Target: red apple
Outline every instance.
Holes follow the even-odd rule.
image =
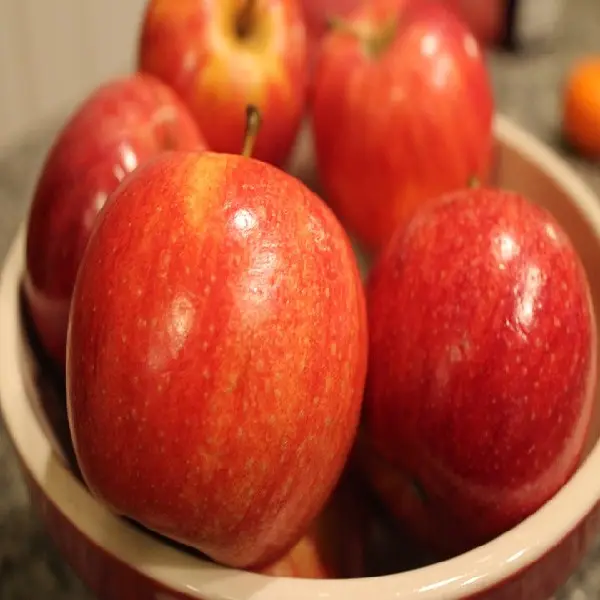
[[[139,68],[157,76],[171,86],[187,103],[213,151],[238,153],[245,128],[244,111],[247,104],[256,104],[264,117],[254,152],[255,158],[279,165],[283,164],[291,151],[305,110],[307,90],[307,64],[306,33],[300,8],[296,0],[238,0],[225,2],[221,0],[149,0],[142,26],[139,48]]]
[[[235,567],[258,569],[274,562],[296,543],[322,509],[340,476],[353,441],[360,413],[366,365],[366,318],[362,285],[350,243],[341,226],[323,202],[295,178],[262,161],[230,154],[173,152],[157,158],[128,177],[107,202],[88,245],[76,283],[70,319],[67,360],[67,401],[74,448],[83,476],[91,491],[115,511],[173,540],[196,548],[216,561]]]
[[[365,570],[366,558],[365,553],[370,527],[374,519],[374,515],[364,493],[364,489],[358,486],[363,483],[350,472],[346,472],[327,504],[304,535],[287,554],[266,568],[261,569],[261,573],[279,577],[289,577],[319,579],[354,578],[366,576]]]
[[[35,328],[48,355],[59,366],[64,368],[66,336],[69,307],[76,273],[94,221],[106,198],[117,186],[124,175],[149,158],[164,150],[203,148],[205,143],[188,111],[169,89],[153,77],[140,74],[107,82],[98,88],[79,106],[58,135],[47,156],[37,183],[28,220],[24,292]]]
[[[340,22],[325,40],[315,74],[312,119],[318,171],[326,198],[347,228],[370,250],[378,251],[396,227],[405,222],[421,203],[430,198],[465,186],[472,176],[486,182],[491,167],[493,144],[492,129],[493,97],[484,61],[477,43],[461,20],[441,3],[424,0],[373,0],[354,12],[346,22]]]
[[[491,540],[533,513],[558,491],[578,466],[590,422],[596,378],[596,329],[586,275],[570,240],[548,212],[513,192],[481,189],[455,192],[422,208],[407,226],[394,235],[378,259],[368,280],[367,301],[369,320],[369,366],[364,405],[364,432],[379,464],[366,470],[390,510],[416,535],[444,555],[455,554]]]

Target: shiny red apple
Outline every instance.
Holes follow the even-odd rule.
[[[26,269],[24,281],[24,292],[34,325],[43,346],[49,356],[59,367],[64,368],[66,335],[70,300],[79,263],[97,214],[107,198],[126,174],[151,157],[164,150],[204,148],[204,141],[186,108],[168,88],[151,76],[137,74],[108,82],[93,91],[74,112],[61,130],[49,151],[37,182],[27,226]]]
[[[238,153],[245,126],[244,111],[247,104],[256,104],[263,116],[263,124],[256,143],[253,157],[278,165],[284,164],[293,146],[305,109],[308,82],[306,32],[298,0],[238,0],[225,2],[220,0],[149,0],[143,21],[139,44],[139,68],[158,77],[171,86],[188,105],[213,151]]]
[[[364,405],[364,435],[375,456],[366,471],[387,506],[416,536],[444,556],[462,552],[494,538],[533,513],[557,492],[577,468],[590,422],[596,378],[596,328],[586,274],[570,240],[549,212],[513,192],[488,189],[455,192],[425,206],[393,236],[370,273],[367,290],[370,346],[368,374]]]
[[[341,473],[352,444],[360,414],[366,365],[366,318],[362,285],[348,236],[326,205],[297,179],[262,161],[230,154],[173,152],[154,159],[128,177],[106,203],[87,248],[77,279],[70,318],[67,365],[67,405],[77,460],[90,490],[114,510],[171,539],[193,547],[225,565],[256,569],[270,564],[295,545],[325,505]]]
[[[493,99],[487,71],[477,42],[462,21],[440,2],[423,0],[373,0],[353,12],[347,21],[341,21],[326,38],[316,69],[312,107],[312,120],[318,170],[325,196],[346,227],[371,251],[378,251],[396,227],[405,222],[421,203],[433,197],[465,186],[472,176],[486,182],[491,167],[493,151],[492,123]]]

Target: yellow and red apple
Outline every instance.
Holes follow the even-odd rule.
[[[263,124],[255,146],[254,157],[276,165],[284,164],[295,141],[305,109],[308,82],[306,30],[298,0],[153,0],[149,0],[140,33],[138,65],[140,70],[153,74],[172,87],[188,106],[212,149],[219,152],[238,153],[241,148],[245,125],[245,107],[250,104],[257,106],[263,117]]]
[[[77,278],[70,317],[67,359],[67,399],[72,437],[80,470],[91,491],[112,509],[173,540],[196,548],[216,561],[235,567],[260,567],[279,559],[306,531],[329,498],[343,470],[354,439],[360,415],[366,367],[366,315],[362,284],[349,239],[330,209],[300,181],[263,161],[222,153],[171,152],[158,157],[130,175],[106,203],[89,242]]]

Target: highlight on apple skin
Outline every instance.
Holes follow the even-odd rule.
[[[403,228],[394,235],[377,260],[367,284],[369,327],[369,364],[362,423],[366,444],[362,458],[363,470],[387,507],[419,540],[443,557],[454,556],[495,538],[535,512],[567,482],[579,464],[590,425],[597,381],[596,362],[597,331],[586,274],[572,243],[554,218],[545,210],[512,191],[475,188],[450,194],[428,204]]]
[[[344,468],[359,421],[366,369],[367,337],[363,287],[349,239],[329,208],[297,179],[261,161],[233,154],[172,152],[161,155],[129,175],[106,203],[87,247],[77,279],[70,318],[67,360],[67,407],[76,456],[86,484],[108,507],[171,539],[197,549],[223,565],[257,569],[276,560],[301,538],[328,500]]]

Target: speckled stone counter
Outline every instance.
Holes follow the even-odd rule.
[[[491,57],[492,72],[499,110],[555,148],[559,149],[600,195],[600,164],[594,165],[570,156],[560,145],[558,133],[561,85],[568,67],[576,57],[593,52],[600,54],[600,0],[567,0],[568,7],[552,52],[540,52],[516,56],[498,53]],[[90,596],[58,555],[29,506],[26,491],[4,429],[0,426],[0,600],[89,600]],[[21,145],[0,158],[0,258],[4,257],[12,238],[27,209],[34,178],[58,125],[58,121],[23,141]],[[595,600],[600,598],[600,541],[555,600]]]

